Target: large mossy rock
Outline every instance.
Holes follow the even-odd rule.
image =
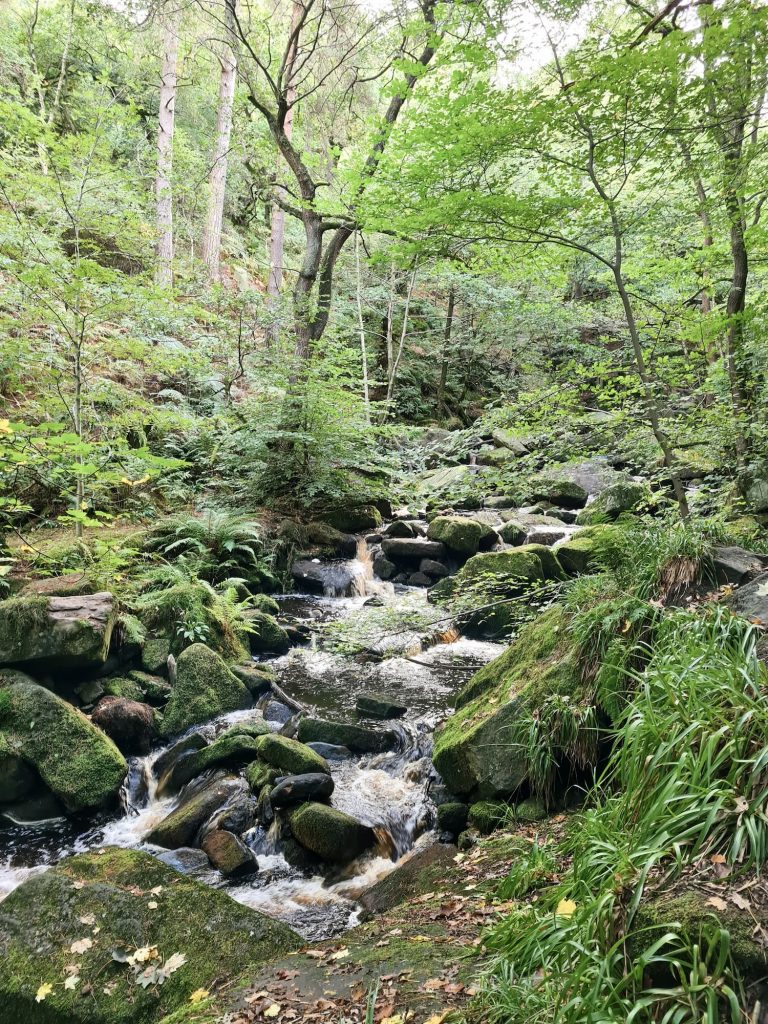
[[[624,481],[613,485],[607,488],[599,495],[585,508],[580,511],[577,517],[577,525],[590,525],[614,521],[623,513],[631,511],[640,504],[648,501],[651,496],[650,489],[646,483],[631,481]]]
[[[343,533],[351,534],[378,529],[382,524],[382,517],[380,511],[373,505],[364,504],[356,506],[335,509],[325,515],[325,521],[337,530]]]
[[[557,557],[564,570],[571,575],[580,575],[597,569],[603,561],[611,559],[611,553],[616,549],[621,533],[618,527],[604,524],[585,528],[557,548]]]
[[[232,900],[229,896],[184,876],[144,852],[110,848],[103,851],[72,857],[21,885],[0,905],[0,954],[4,968],[0,975],[0,1018],[16,1024],[150,1024],[184,1007],[190,1008],[191,993],[242,976],[256,964],[298,948],[302,942],[290,928]],[[157,956],[146,960],[142,966],[151,968],[179,953],[186,959],[161,985],[140,986],[132,967],[113,958],[113,951],[135,952],[137,948],[157,951]],[[52,987],[42,1002],[35,999],[41,983]],[[73,988],[64,988],[67,977],[80,979]],[[84,952],[72,952],[75,943]]]
[[[577,656],[567,635],[567,620],[561,608],[555,606],[527,625],[506,652],[476,673],[459,693],[456,700],[457,710],[437,732],[432,760],[449,790],[457,795],[491,799],[514,794],[529,776],[525,742],[526,720],[547,697],[560,694],[577,703],[583,695],[583,683]]]
[[[397,733],[393,730],[379,730],[353,724],[336,722],[308,717],[300,719],[298,730],[298,738],[304,743],[322,743],[344,748],[355,753],[379,753],[396,748],[398,741]]]
[[[249,610],[244,616],[252,631],[249,635],[251,650],[258,653],[268,652],[283,653],[289,650],[290,645],[289,636],[272,615],[260,610]]]
[[[101,665],[106,661],[114,622],[113,599],[111,594],[106,592],[91,595],[58,597],[34,596],[13,598],[0,602],[0,664],[22,664],[54,671]]]
[[[575,481],[550,475],[542,474],[532,481],[531,497],[535,501],[546,501],[562,508],[571,509],[583,508],[589,496],[587,490]]]
[[[291,775],[318,773],[330,774],[330,770],[327,761],[303,742],[274,734],[269,734],[259,738],[257,742],[257,751],[259,758],[271,766]]]
[[[164,735],[169,736],[182,732],[192,725],[207,721],[219,715],[248,707],[251,703],[251,696],[244,683],[231,672],[222,658],[204,644],[196,643],[185,649],[180,655],[177,662],[177,676],[164,715],[162,729]]]
[[[213,814],[237,796],[245,796],[248,792],[247,783],[242,779],[216,771],[210,779],[200,781],[184,790],[181,800],[175,808],[153,828],[146,838],[149,843],[169,849],[193,846],[203,825],[211,818]]]
[[[456,516],[438,516],[429,524],[427,535],[430,540],[441,542],[451,551],[466,555],[474,555],[483,544],[494,538],[494,532],[492,528],[471,518]]]
[[[114,801],[127,773],[127,763],[115,744],[77,709],[47,689],[33,683],[19,682],[6,686],[0,685],[0,755],[15,755],[35,769],[45,785],[56,795],[69,812],[78,812],[107,806]]]
[[[257,738],[270,732],[265,722],[257,722],[249,725],[247,732],[235,726],[228,730],[211,743],[198,750],[192,749],[182,754],[163,778],[158,788],[160,794],[177,790],[204,771],[213,768],[240,768],[252,762],[258,756]]]
[[[289,815],[290,824],[294,837],[302,846],[322,859],[332,863],[347,864],[375,845],[375,836],[373,830],[345,813],[322,803],[310,802],[302,805]]]

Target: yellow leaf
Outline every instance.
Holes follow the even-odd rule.
[[[282,1007],[279,1004],[273,1003],[263,1011],[263,1016],[269,1018],[274,1018],[278,1016]]]
[[[404,1014],[396,1014],[396,1015],[383,1018],[380,1024],[405,1024],[413,1018],[413,1011],[408,1011]]]
[[[557,916],[560,916],[570,918],[576,910],[577,906],[575,902],[569,899],[563,899],[558,904],[555,912]]]
[[[203,988],[199,988],[191,993],[189,1001],[194,1004],[200,1003],[210,995],[209,991]]]
[[[147,907],[152,910],[153,910],[157,909],[158,905],[157,901],[152,900],[147,903]]]
[[[448,1014],[449,1011],[443,1011],[443,1012],[435,1014],[429,1017],[423,1024],[442,1024]]]
[[[35,1002],[42,1002],[53,990],[52,984],[48,983],[44,983],[39,986],[35,998]]]
[[[11,435],[13,431],[10,426],[10,421],[7,419],[0,419],[0,434]]]

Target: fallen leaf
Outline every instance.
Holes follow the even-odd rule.
[[[727,904],[721,897],[713,896],[706,900],[705,905],[711,906],[717,910],[721,912],[727,910]]]
[[[191,1003],[196,1004],[201,1002],[209,996],[209,991],[203,988],[198,988],[191,993],[189,1000]]]
[[[445,1019],[450,1011],[444,1011],[440,1013],[434,1014],[427,1019],[423,1024],[441,1024]]]
[[[386,1017],[382,1019],[381,1024],[407,1024],[405,1023],[413,1018],[413,1011],[408,1010],[405,1014],[398,1014]]]
[[[65,979],[64,986],[65,990],[74,990],[77,986],[81,980],[78,975],[71,975]]]
[[[269,1018],[274,1018],[278,1016],[280,1012],[281,1008],[280,1004],[273,1003],[263,1011],[263,1016]]]
[[[153,887],[149,892],[153,895],[159,895],[163,890],[163,886],[161,885],[157,885],[159,886]],[[200,991],[202,990],[197,990]]]
[[[737,907],[742,910],[746,910],[750,909],[751,905],[750,901],[737,893],[731,893],[729,896],[729,900]]]
[[[725,856],[721,854],[715,854],[710,857],[711,863],[716,864],[725,864],[726,860]]]
[[[93,940],[89,936],[71,943],[70,951],[77,954],[81,954],[93,947]]]
[[[576,910],[577,906],[575,902],[569,899],[563,899],[558,904],[555,913],[557,916],[561,916],[566,918],[570,918]]]
[[[748,809],[749,805],[748,801],[743,797],[738,797],[735,801],[735,808],[736,812],[740,814],[744,813]]]
[[[331,955],[330,959],[333,961],[341,960],[349,956],[349,951],[346,947],[338,950]]]
[[[187,958],[185,954],[179,953],[177,952],[167,959],[163,967],[163,972],[167,975],[172,974],[187,962]]]
[[[157,909],[158,905],[157,901],[151,900],[153,901],[148,901],[147,906],[149,909],[153,910]]]
[[[327,951],[321,950],[313,949],[309,949],[303,951],[305,955],[314,959],[321,959],[325,957]]]
[[[80,923],[87,926],[91,926],[95,924],[95,915],[91,913],[79,917],[78,919]]]
[[[49,983],[42,983],[39,987],[36,993],[35,1000],[37,1003],[44,1001],[49,994],[53,991],[53,986]]]

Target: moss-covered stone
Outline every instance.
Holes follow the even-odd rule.
[[[274,734],[270,734],[260,737],[257,741],[257,752],[260,759],[288,774],[301,774],[318,772],[330,773],[327,761],[304,743],[296,740]]]
[[[276,616],[280,614],[280,605],[274,598],[266,594],[256,594],[251,596],[251,601],[253,608],[266,614]]]
[[[261,760],[257,759],[248,764],[245,770],[245,777],[251,789],[257,796],[261,794],[262,790],[266,787],[272,788],[276,780],[281,774],[281,770],[274,767]]]
[[[391,730],[381,730],[345,723],[339,723],[304,716],[299,722],[298,737],[302,743],[324,743],[344,747],[356,753],[380,753],[394,748],[397,744],[397,734]]]
[[[467,804],[458,802],[448,802],[437,807],[437,829],[441,832],[447,832],[457,837],[467,826],[468,814],[469,808]]]
[[[250,663],[246,665],[237,665],[232,667],[232,672],[244,683],[253,698],[261,696],[270,690],[271,684],[275,679],[275,673],[267,666]]]
[[[491,527],[472,519],[458,516],[439,516],[430,522],[427,533],[429,539],[441,542],[450,550],[461,554],[470,555],[475,554],[479,549],[482,543],[493,536],[494,532]]]
[[[128,674],[129,678],[135,682],[141,687],[146,700],[156,705],[161,705],[167,702],[171,694],[171,685],[167,680],[158,675],[139,670],[131,670]]]
[[[248,707],[251,703],[251,697],[245,685],[231,672],[222,658],[204,644],[197,643],[187,648],[180,654],[177,663],[177,677],[165,711],[162,729],[164,736],[180,733],[194,724],[204,722],[224,713]]]
[[[345,813],[322,803],[308,802],[290,813],[289,820],[294,837],[304,847],[324,860],[340,864],[349,863],[374,845],[375,837],[372,829]]]
[[[212,778],[205,781],[201,780],[185,790],[180,803],[150,831],[146,841],[168,849],[177,849],[194,845],[200,829],[214,813],[226,804],[235,794],[247,792],[244,781],[217,771]]]
[[[257,738],[269,732],[266,722],[251,723],[248,732],[242,731],[236,726],[226,731],[210,744],[179,759],[164,782],[163,791],[169,791],[180,788],[192,779],[213,767],[239,768],[251,762],[258,755]]]
[[[4,968],[0,975],[1,1018],[21,1024],[150,1024],[181,1007],[189,1007],[192,991],[244,975],[254,964],[298,948],[302,940],[286,926],[233,901],[226,895],[176,872],[147,853],[111,848],[103,852],[81,855],[61,861],[56,867],[23,883],[0,906],[0,954]],[[179,953],[187,960],[161,984],[142,988],[130,966],[113,959],[112,950],[131,952],[140,947],[155,947],[162,962]],[[73,964],[77,965],[78,986],[69,990],[63,986]],[[53,986],[44,1001],[36,1002],[36,991],[43,982]],[[91,944],[83,953],[72,953],[71,945],[87,938]],[[93,915],[95,926],[82,924]]]
[[[224,877],[233,879],[245,877],[254,873],[257,869],[256,857],[250,849],[237,835],[224,829],[214,829],[205,838],[202,843],[202,848],[208,857],[210,862]]]
[[[561,478],[555,475],[541,474],[531,481],[531,496],[534,501],[545,501],[564,508],[574,509],[583,507],[588,497],[588,492],[584,487],[572,480]]]
[[[373,505],[360,505],[358,506],[335,509],[324,516],[325,521],[343,533],[356,533],[378,529],[382,524],[382,517],[380,511]]]
[[[644,483],[631,481],[626,481],[613,484],[608,487],[600,494],[585,508],[580,511],[577,517],[577,525],[591,525],[614,521],[622,514],[649,500],[651,495],[648,485]]]
[[[436,843],[428,847],[413,851],[404,857],[395,868],[363,893],[360,899],[362,906],[370,913],[382,913],[435,889],[440,881],[451,871],[458,849],[450,844]]]
[[[474,803],[469,807],[468,824],[482,835],[488,835],[504,825],[510,815],[510,807],[502,801],[494,801],[486,800]]]
[[[0,689],[0,753],[14,754],[33,766],[46,786],[59,798],[67,809],[73,812],[103,807],[114,801],[127,772],[126,761],[113,742],[74,707],[47,689],[32,683],[16,683]]]
[[[605,524],[585,528],[557,547],[557,557],[564,570],[571,575],[580,575],[596,569],[603,558],[609,557],[620,536],[620,528]]]
[[[251,650],[258,653],[270,651],[279,653],[287,651],[290,646],[289,636],[273,616],[261,611],[255,610],[246,612],[245,617],[252,630],[249,634]]]
[[[114,621],[112,594],[100,593],[95,595],[60,597],[33,596],[12,598],[0,602],[0,663],[33,665],[53,670],[98,666],[106,662]]]
[[[144,700],[145,694],[143,688],[135,681],[129,678],[120,676],[115,676],[100,681],[103,689],[103,693],[109,696],[119,697],[140,702]]]
[[[516,804],[513,809],[515,820],[525,823],[534,823],[543,820],[547,817],[547,811],[542,801],[535,798],[531,797]]]
[[[143,643],[141,654],[141,668],[146,672],[153,674],[167,674],[167,661],[171,651],[171,643],[169,638],[163,637],[150,637]]]
[[[524,738],[520,733],[520,723],[546,697],[557,694],[579,700],[583,691],[582,676],[576,653],[567,635],[565,612],[556,605],[527,625],[506,652],[475,674],[456,696],[456,711],[439,730],[435,739],[433,762],[450,791],[458,795],[475,795],[480,798],[491,798],[513,794],[527,778],[527,758]]]

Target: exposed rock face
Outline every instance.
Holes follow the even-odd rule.
[[[149,752],[151,744],[156,732],[155,711],[148,705],[131,699],[115,696],[107,696],[102,698],[92,712],[91,720],[109,736],[123,753],[132,754],[145,754]]]
[[[615,484],[605,489],[594,501],[581,511],[577,517],[577,525],[591,525],[616,520],[622,513],[631,511],[638,505],[649,500],[651,494],[648,484],[630,481]]]
[[[768,627],[768,571],[760,575],[752,581],[739,588],[730,600],[731,606],[736,613],[757,624]]]
[[[79,711],[50,691],[33,683],[20,682],[0,688],[0,754],[18,756],[35,769],[45,785],[59,798],[67,810],[75,812],[107,806],[115,800],[127,772],[126,761],[114,743]]]
[[[19,886],[0,906],[0,954],[5,968],[0,976],[0,1000],[3,1020],[41,1024],[150,1024],[190,1004],[190,995],[216,978],[233,980],[261,962],[299,947],[302,941],[289,927],[233,901],[229,896],[183,875],[146,853],[113,848],[70,858]],[[140,986],[130,965],[111,960],[111,950],[134,950],[140,946],[157,949],[158,960],[147,961],[144,967],[165,962],[175,954],[184,954],[185,962],[161,985]],[[69,990],[63,983],[71,963],[76,962],[80,984]],[[52,989],[43,1004],[34,999],[42,980],[51,979]],[[70,946],[87,938],[90,945],[75,957]],[[92,917],[99,933],[81,922]]]
[[[33,596],[13,598],[0,602],[0,664],[22,664],[52,670],[99,666],[106,661],[114,622],[113,599],[110,593],[103,592],[91,595],[58,597]]]
[[[334,863],[343,864],[348,863],[375,845],[375,837],[372,829],[343,812],[321,803],[311,802],[302,805],[290,814],[289,821],[294,837],[302,846],[322,859]]]
[[[765,557],[737,546],[719,546],[714,549],[712,560],[716,582],[736,586],[749,582],[763,572],[766,562]]]
[[[163,734],[168,736],[182,732],[194,724],[201,723],[227,712],[249,707],[252,703],[250,693],[241,680],[231,672],[222,658],[204,644],[196,643],[185,649],[177,659],[177,677],[165,711],[162,728]]]

